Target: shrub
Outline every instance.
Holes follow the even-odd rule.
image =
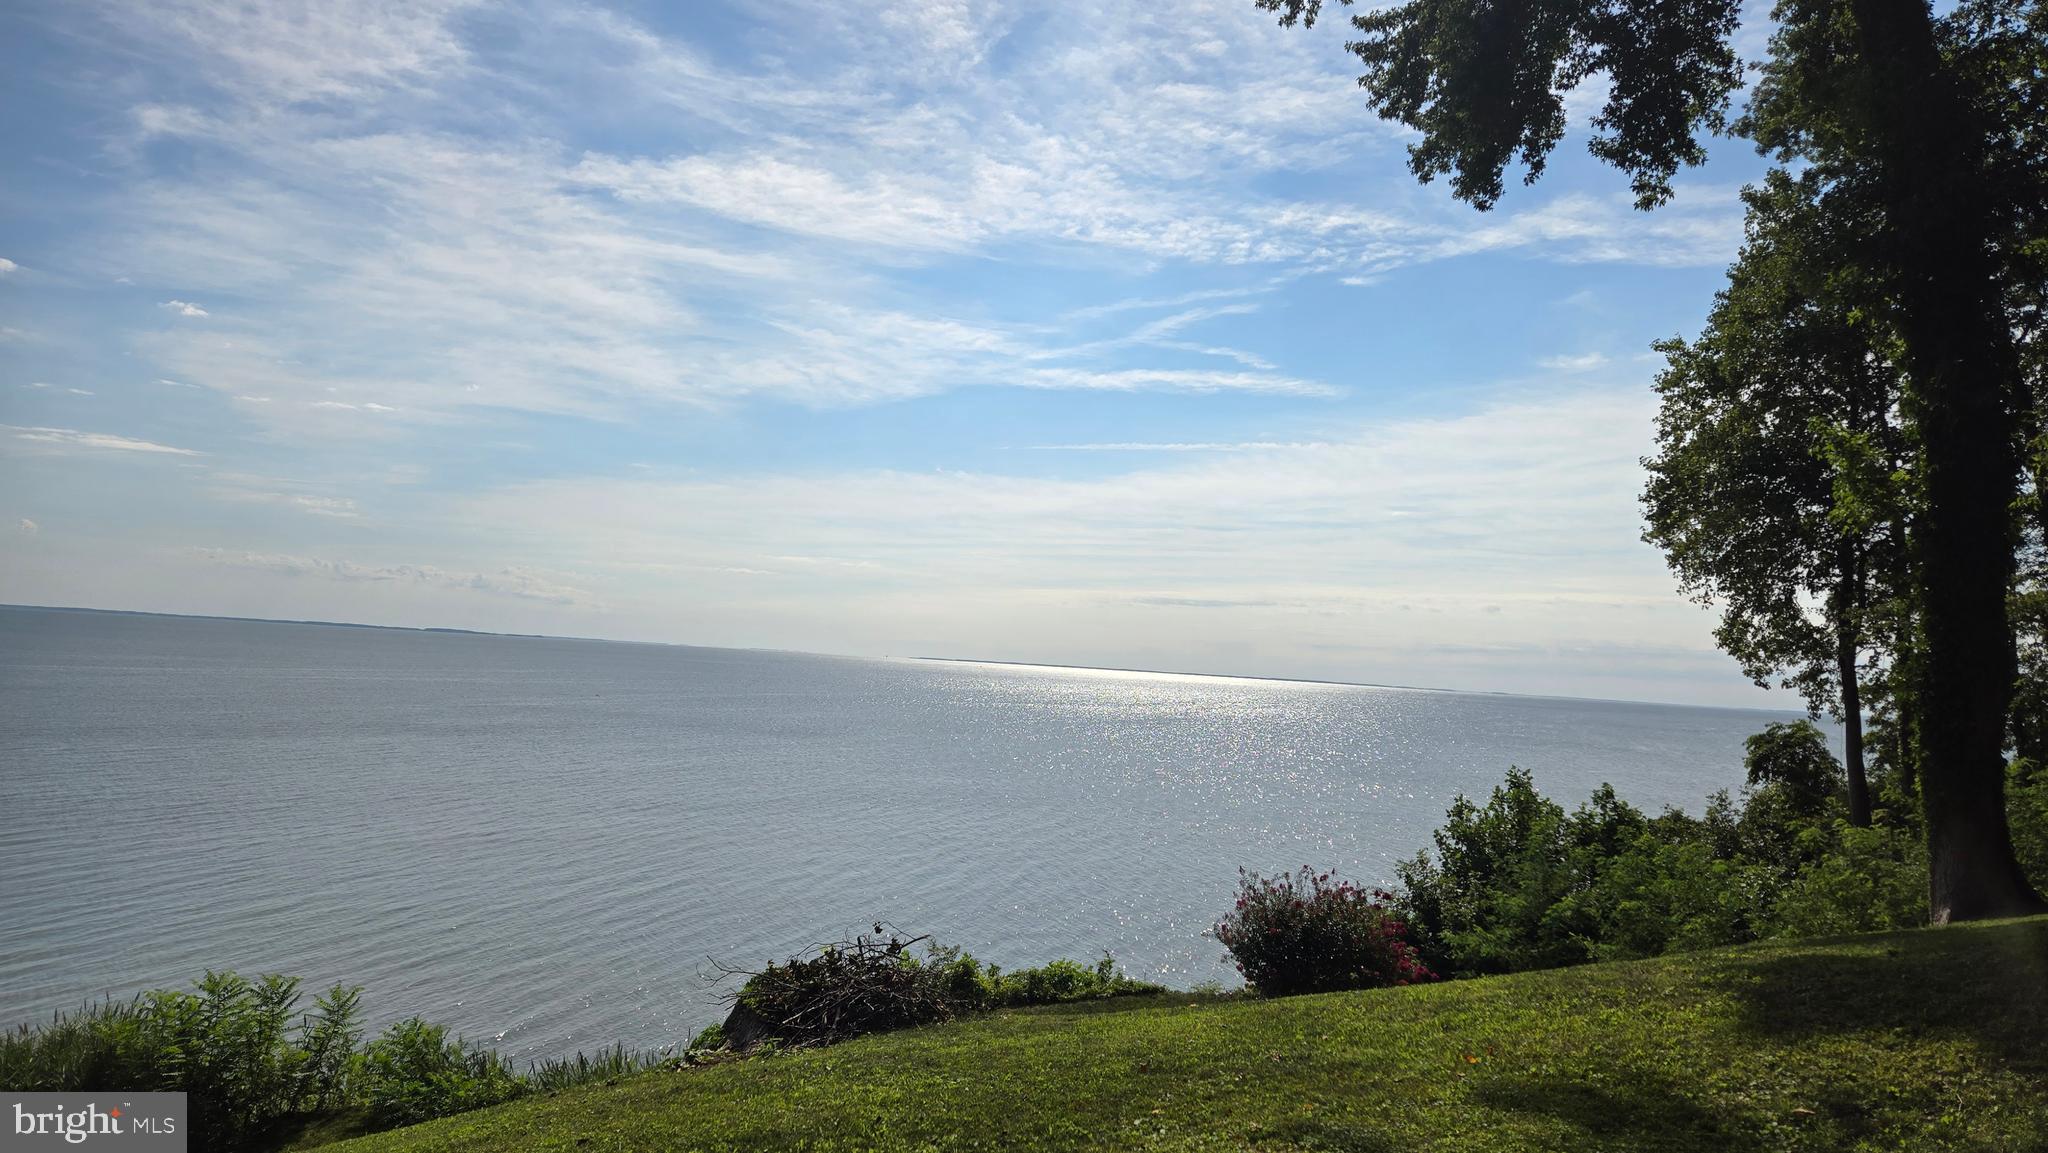
[[[163,992],[150,994],[145,1003],[150,1029],[162,1049],[157,1062],[192,1099],[193,1133],[203,1147],[244,1142],[300,1105],[306,1054],[288,1038],[300,981],[271,973],[252,982],[231,972],[209,973],[197,985],[197,993]]]
[[[1261,993],[1273,996],[1408,984],[1435,979],[1406,938],[1406,924],[1381,903],[1391,895],[1368,892],[1305,866],[1297,873],[1268,878],[1240,870],[1239,892],[1233,911],[1215,927],[1215,936],[1229,950],[1239,972]]]
[[[1113,958],[1106,952],[1092,967],[1066,959],[1056,960],[1043,966],[1005,973],[993,968],[989,971],[989,991],[980,1007],[1013,1007],[1064,1003],[1120,996],[1157,994],[1167,991],[1159,985],[1138,981],[1116,973]]]
[[[303,1054],[300,1073],[302,1105],[317,1111],[341,1107],[351,1099],[352,1079],[360,1063],[356,1049],[362,1033],[357,1024],[361,988],[337,985],[316,1000],[316,1013],[305,1020],[299,1044]]]
[[[1813,846],[1809,860],[1779,894],[1768,925],[1773,936],[1813,936],[1911,927],[1928,923],[1928,858],[1924,843],[1917,835],[1884,826],[1856,828],[1838,819],[1806,829],[1802,837]]]
[[[1773,725],[1749,741],[1750,783],[1739,802],[1716,793],[1700,820],[1672,810],[1650,819],[1604,786],[1571,814],[1538,794],[1528,773],[1513,768],[1483,807],[1459,796],[1433,839],[1435,851],[1398,866],[1402,889],[1394,906],[1407,919],[1424,964],[1443,974],[1462,976],[1545,968],[1743,942],[1761,937],[1874,930],[1925,924],[1927,861],[1915,797],[1896,772],[1879,776],[1874,823],[1865,829],[1848,826],[1839,767],[1812,724]],[[2007,794],[2016,844],[2026,867],[2048,871],[2048,775],[2021,759],[2013,767]]]
[[[44,1029],[21,1028],[0,1041],[0,1090],[23,1091],[134,1090],[188,1093],[190,1133],[196,1148],[236,1149],[254,1143],[285,1117],[331,1104],[345,1089],[354,1035],[356,991],[339,987],[319,999],[316,1012],[293,1024],[299,981],[273,974],[252,981],[231,972],[208,972],[191,991],[158,990],[126,1002],[106,1002],[58,1016]]]
[[[448,1039],[446,1028],[415,1017],[393,1024],[364,1050],[362,1071],[366,1104],[382,1126],[405,1125],[497,1104],[524,1094],[530,1087],[512,1071],[495,1051],[471,1047],[460,1039]]]
[[[1569,848],[1565,833],[1566,815],[1562,807],[1538,794],[1529,772],[1513,767],[1482,808],[1461,795],[1449,807],[1446,824],[1433,835],[1435,858],[1424,853],[1396,867],[1404,890],[1398,901],[1425,964],[1437,971],[1462,975],[1505,972],[1573,964],[1590,958],[1584,942],[1566,929],[1551,912],[1571,889]]]
[[[143,1075],[144,1061],[138,1042],[143,1007],[139,998],[131,1001],[108,1001],[87,1005],[74,1012],[56,1014],[48,1025],[38,1028],[24,1024],[0,1037],[0,1092],[72,1091],[100,1085],[141,1090],[158,1087],[160,1077]]]
[[[2023,871],[2038,890],[2048,892],[2048,767],[2023,758],[2015,761],[2009,772],[2007,787],[2007,802],[2010,826],[2016,853]]]
[[[1542,922],[1551,934],[1567,942],[1588,961],[1625,960],[1739,941],[1751,937],[1749,894],[1757,888],[1751,872],[1737,862],[1715,859],[1710,842],[1697,823],[1682,814],[1667,813],[1612,850],[1583,846],[1573,849],[1570,875],[1574,883]],[[1583,808],[1568,823],[1568,830],[1579,826],[1589,816]]]
[[[1007,973],[957,948],[932,944],[927,937],[883,936],[886,927],[877,923],[873,934],[817,947],[756,972],[726,967],[725,972],[747,978],[732,1000],[734,1011],[723,1026],[700,1034],[692,1050],[724,1046],[744,1050],[770,1039],[783,1047],[825,1044],[865,1034],[948,1020],[960,1014],[994,1008],[1061,1003],[1105,997],[1162,993],[1164,988],[1118,975],[1107,953],[1093,967],[1067,960]],[[925,944],[925,957],[919,958],[912,947]]]

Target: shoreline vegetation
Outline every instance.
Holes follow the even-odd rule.
[[[837,1096],[908,1078],[881,1097],[881,1116],[944,1145],[977,1132],[962,1102],[1002,1097],[990,1079],[1032,1078],[1054,1097],[1087,1096],[1095,1113],[1119,1108],[1088,1081],[1101,1076],[1167,1102],[1112,1131],[1084,1132],[1056,1108],[987,1114],[978,1125],[1028,1145],[1088,1147],[1134,1143],[1151,1132],[1167,1147],[1387,1148],[1358,1117],[1329,1130],[1314,1127],[1350,1113],[1329,1071],[1385,1064],[1394,1080],[1363,1090],[1377,1109],[1434,1116],[1456,1099],[1483,1111],[1548,1114],[1527,1145],[1466,1143],[1442,1148],[1537,1148],[1580,1125],[1604,1139],[1560,1148],[1861,1148],[1864,1137],[1911,1137],[1916,1148],[2033,1148],[2048,1140],[2048,1039],[2034,1027],[2048,1010],[2048,918],[1976,928],[1974,957],[1957,927],[1927,934],[1926,852],[1910,777],[1879,773],[1871,825],[1848,823],[1845,773],[1815,725],[1773,725],[1750,740],[1746,789],[1712,797],[1703,815],[1641,813],[1605,786],[1571,812],[1540,794],[1530,774],[1514,769],[1483,803],[1457,797],[1429,849],[1399,867],[1395,889],[1369,889],[1310,868],[1271,877],[1241,871],[1237,900],[1214,928],[1248,987],[1179,992],[1119,975],[1111,957],[1006,972],[957,949],[883,925],[754,971],[727,967],[729,1016],[688,1043],[636,1052],[621,1045],[526,1067],[413,1016],[364,1041],[354,988],[335,986],[304,1012],[296,978],[209,973],[193,988],[105,1002],[0,1036],[0,1091],[187,1091],[200,1148],[258,1150],[306,1147],[432,1121],[416,1139],[395,1133],[366,1148],[516,1148],[561,1144],[589,1117],[621,1111],[602,1147],[830,1147],[831,1116],[855,1105]],[[1241,1046],[1266,1046],[1275,1065],[1312,1068],[1298,1118],[1256,1094],[1289,1091],[1233,1048],[1203,1069],[1161,1052],[1191,1080],[1170,1092],[1132,1045],[1216,1046],[1196,1018],[1222,1009]],[[2048,773],[2023,760],[2013,764],[2008,793],[2017,846],[2033,877],[2048,880]],[[1688,1045],[1723,1049],[1750,1087],[1698,1095],[1667,1057]],[[789,1076],[822,1083],[812,1122],[766,1122]],[[1439,1017],[1480,1028],[1447,1071],[1413,1064],[1450,1029]],[[1807,1033],[1780,1037],[1742,1017],[1756,995],[1806,1018]],[[1357,1027],[1307,1034],[1301,1004],[1335,996],[1326,1009]],[[932,1116],[912,1115],[900,1094],[936,1092],[937,1069],[949,1069]],[[688,1099],[680,1114],[646,1115],[648,1094]],[[1607,1077],[1589,1055],[1612,1050],[1637,1063]],[[1528,1055],[1512,1081],[1488,1077],[1510,1052]],[[1834,1070],[1842,1085],[1783,1064],[1795,1056]],[[1574,1047],[1557,1061],[1539,1060],[1544,1036]],[[1934,1105],[1958,1093],[1982,1096],[1969,1111]],[[1604,1141],[1637,1125],[1658,1144]],[[1916,1000],[1923,985],[1947,983],[1932,1000]],[[1468,1100],[1473,1079],[1493,1087]]]
[[[2048,1045],[2037,1025],[2048,1012],[2048,917],[1746,946],[1481,979],[1288,997],[1174,993],[1008,1011],[679,1073],[651,1072],[353,1140],[335,1153],[563,1150],[1119,1149],[1505,1153],[1805,1153],[1826,1150],[2031,1150],[2048,1141]]]

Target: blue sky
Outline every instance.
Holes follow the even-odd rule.
[[[1404,132],[1370,116],[1337,27],[1284,31],[1244,0],[578,5],[167,1],[10,5],[0,19],[0,601],[438,625],[866,654],[949,655],[1716,703],[1795,703],[1748,687],[1639,536],[1640,457],[1650,449],[1654,338],[1695,332],[1740,238],[1739,187],[1763,169],[1742,143],[1721,141],[1664,210],[1633,212],[1624,180],[1567,140],[1544,180],[1482,215],[1406,174]]]

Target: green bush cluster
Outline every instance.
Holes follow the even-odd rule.
[[[253,982],[236,974],[210,972],[189,991],[158,990],[126,1002],[105,1002],[58,1018],[42,1029],[20,1028],[0,1039],[0,1087],[10,1091],[132,1090],[188,1093],[190,1137],[197,1148],[234,1149],[258,1140],[286,1117],[336,1106],[348,1099],[361,1080],[355,1055],[357,991],[339,986],[317,1000],[314,1013],[298,1015],[299,981],[271,974]]]
[[[457,1038],[449,1038],[445,1027],[414,1017],[393,1024],[362,1051],[363,1101],[382,1125],[405,1125],[503,1102],[525,1094],[530,1088],[495,1051],[472,1046]]]
[[[962,1008],[977,1010],[1066,1003],[1120,996],[1166,993],[1164,986],[1140,981],[1116,973],[1113,958],[1106,953],[1091,965],[1063,958],[1037,967],[1006,971],[997,965],[984,965],[971,955],[953,948],[939,948],[929,963],[938,963],[947,974],[946,980],[962,997]]]
[[[1398,867],[1402,890],[1394,903],[1408,921],[1424,963],[1446,975],[1469,976],[1647,956],[1759,939],[1901,928],[1926,923],[1928,862],[1916,798],[1906,783],[1888,774],[1874,780],[1875,815],[1867,828],[1848,824],[1842,774],[1817,727],[1803,723],[1773,726],[1749,741],[1749,784],[1738,798],[1719,792],[1698,819],[1675,810],[1647,816],[1604,785],[1572,812],[1539,794],[1529,773],[1512,769],[1483,805],[1459,796],[1429,851]],[[2016,842],[2037,879],[2048,875],[2048,773],[2016,763],[2009,795]]]
[[[986,964],[959,948],[928,943],[922,957],[897,936],[883,940],[879,924],[875,935],[824,946],[749,974],[733,1001],[745,1013],[758,1035],[739,1039],[722,1028],[704,1031],[692,1044],[692,1051],[757,1045],[800,1046],[831,1043],[856,1036],[948,1020],[964,1014],[995,1009],[1164,992],[1164,987],[1121,976],[1107,953],[1093,966],[1063,959],[1042,966],[1006,972],[999,966]]]
[[[623,1050],[544,1062],[519,1075],[496,1053],[449,1037],[445,1028],[416,1018],[398,1022],[364,1046],[358,1020],[359,989],[337,986],[316,999],[311,1012],[299,1012],[300,981],[272,974],[253,981],[231,972],[210,972],[189,991],[158,990],[127,1001],[107,1001],[59,1016],[41,1028],[22,1026],[0,1037],[0,1091],[167,1091],[188,1093],[191,1144],[194,1149],[233,1150],[274,1146],[292,1125],[325,1115],[348,1114],[352,1127],[381,1130],[651,1067],[667,1058]]]
[[[2010,766],[2007,791],[2008,810],[2016,854],[2023,869],[2037,890],[2048,892],[2048,765],[2028,758],[2019,758]]]

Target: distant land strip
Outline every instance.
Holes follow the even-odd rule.
[[[886,656],[879,658],[763,646],[703,645],[680,642],[493,631],[440,626],[416,626],[290,618],[274,618],[196,613],[181,613],[88,607],[0,603],[1,610],[293,625],[415,633],[687,648],[702,648],[729,651],[775,653],[843,659],[890,659],[933,663],[1045,669],[1072,672],[1095,672],[1267,682],[1467,695],[1584,701],[1656,707],[1703,708],[1772,713],[1796,711],[1733,705],[1684,705],[1613,698],[1598,698],[1334,680],[1328,679],[1053,663],[1047,662],[935,656]]]
[[[1209,679],[1241,680],[1442,693],[1455,693],[1464,695],[1525,696],[1535,695],[1486,690],[1474,690],[1298,677],[1221,673],[1111,666],[1090,666],[1044,662],[932,656],[912,656],[904,659],[931,662],[1077,671],[1125,673],[1147,675],[1195,677]]]

